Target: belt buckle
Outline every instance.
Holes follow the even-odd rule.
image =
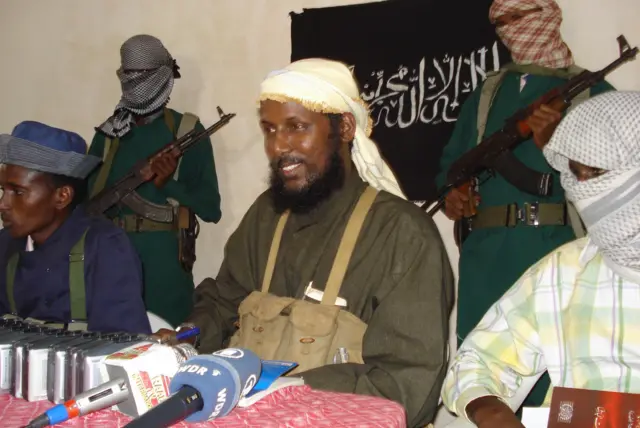
[[[539,202],[530,203],[526,202],[521,208],[516,208],[516,217],[518,221],[530,226],[539,227]]]

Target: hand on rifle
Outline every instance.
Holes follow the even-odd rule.
[[[167,152],[163,153],[160,153],[149,160],[149,168],[144,171],[143,175],[146,180],[149,180],[153,178],[154,185],[158,188],[162,188],[173,175],[177,168],[178,162],[176,156],[174,156],[172,152]]]
[[[469,187],[468,193],[463,192],[455,188],[450,191],[445,198],[445,215],[450,219],[455,221],[459,220],[463,217],[472,217],[471,203],[475,203],[476,207],[480,202],[480,198],[478,194],[476,194],[472,187]]]
[[[538,148],[542,150],[549,141],[555,130],[562,118],[562,114],[547,105],[543,104],[537,109],[533,113],[526,121],[533,133],[534,142]]]

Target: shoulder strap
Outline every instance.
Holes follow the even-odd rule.
[[[69,255],[69,280],[70,298],[71,320],[87,320],[86,301],[86,292],[84,272],[85,242],[89,227],[86,228],[79,241],[76,242],[72,248]]]
[[[575,207],[570,201],[566,200],[567,217],[577,239],[583,238],[587,234],[586,228]]]
[[[103,153],[103,163],[100,169],[90,195],[91,199],[93,197],[103,190],[106,184],[113,162],[116,153],[118,149],[120,140],[116,138],[112,140],[106,136],[105,138]]]
[[[495,73],[489,74],[483,83],[478,106],[477,125],[478,136],[477,137],[477,144],[480,144],[483,139],[486,128],[489,112],[499,86],[508,70],[504,68]]]
[[[176,136],[178,138],[180,138],[189,132],[194,129],[196,124],[199,120],[198,116],[188,112],[185,112],[182,117]]]
[[[175,123],[174,116],[170,109],[166,108],[163,109],[164,120],[167,127],[170,131],[174,138],[176,137]]]
[[[180,138],[195,128],[195,126],[199,120],[198,116],[191,113],[185,112],[182,117],[176,136],[176,138]],[[181,163],[183,156],[178,159],[178,164],[175,172],[173,178],[174,180],[178,180]]]
[[[275,229],[269,253],[261,290],[264,293],[268,293],[270,285],[275,267],[276,260],[278,253],[284,228],[290,213],[288,210],[281,214]]]
[[[590,87],[577,95],[573,100],[571,105],[568,109],[568,111],[572,110],[576,106],[582,102],[586,100],[591,97],[591,92]]]
[[[69,257],[69,279],[71,320],[86,320],[86,294],[84,272],[84,254],[85,240],[89,227],[83,233],[79,241],[75,243],[70,252]],[[6,290],[11,312],[13,314],[17,314],[17,310],[14,295],[14,285],[17,268],[19,260],[19,253],[15,253],[10,258],[7,265]]]
[[[6,289],[7,297],[10,308],[11,314],[17,315],[17,311],[14,296],[14,284],[18,262],[19,260],[19,254],[16,252],[10,257],[7,265],[6,284]]]
[[[577,95],[574,99],[571,105],[568,109],[568,111],[572,110],[575,106],[588,99],[591,95],[591,89],[589,88],[582,92]],[[574,77],[580,74],[586,70],[576,65],[572,65],[568,67],[567,72],[570,77]]]
[[[330,272],[321,303],[324,305],[335,305],[347,268],[361,229],[369,210],[375,199],[378,192],[375,188],[368,186],[361,196],[350,217],[338,249],[334,263]]]
[[[377,195],[378,191],[369,185],[360,197],[358,202],[352,213],[348,222],[337,252],[324,292],[322,304],[334,305],[337,297],[354,248],[361,229],[367,214],[371,206]],[[284,228],[290,213],[289,211],[285,211],[280,217],[276,226],[268,257],[267,263],[261,289],[262,293],[268,293],[275,266],[276,260]]]

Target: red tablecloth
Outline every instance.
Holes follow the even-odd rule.
[[[204,423],[178,424],[174,427],[204,428],[217,427],[233,428],[238,427],[281,428],[322,427],[395,428],[406,428],[405,413],[403,407],[397,403],[380,398],[359,395],[335,393],[313,390],[308,386],[286,387],[277,391],[248,408],[236,408],[229,416]],[[20,428],[53,405],[49,402],[45,401],[32,403],[3,394],[0,398],[0,426],[4,428]],[[121,413],[110,410],[104,410],[55,426],[60,427],[105,428],[123,427],[131,419]]]

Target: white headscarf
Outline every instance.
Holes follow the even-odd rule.
[[[544,154],[551,166],[561,172],[561,183],[568,199],[574,203],[586,226],[591,240],[605,256],[615,263],[636,270],[640,270],[640,92],[612,91],[592,98],[576,106],[562,121],[544,150]],[[588,166],[608,170],[603,175],[584,181],[579,181],[569,169],[568,163],[569,159]]]
[[[376,144],[369,138],[372,130],[372,122],[367,105],[361,98],[357,83],[347,66],[340,62],[324,59],[313,58],[296,61],[284,68],[270,73],[261,85],[260,101],[271,100],[282,102],[294,101],[315,112],[340,114],[349,112],[354,115],[357,124],[351,155],[360,177],[376,189],[383,190],[402,198],[406,199],[392,171],[381,156]]]

